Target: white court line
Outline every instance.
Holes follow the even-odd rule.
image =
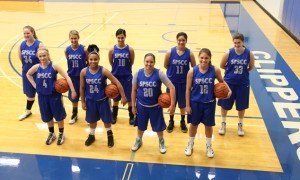
[[[88,36],[80,42],[83,44],[85,43],[83,42],[85,42],[89,39],[105,25],[119,14],[120,13],[116,12],[102,24]],[[65,59],[65,56],[64,56],[56,63],[58,64]]]
[[[0,78],[7,78],[8,77],[14,79],[21,79],[21,77],[19,76],[0,76]]]
[[[122,180],[124,180],[125,177],[126,179],[129,180],[131,175],[134,164],[132,163],[128,163],[127,162],[126,167],[123,174]],[[130,167],[127,178],[126,177],[127,172],[128,170],[128,166],[130,166]]]
[[[22,86],[18,84],[14,81],[13,81],[11,77],[6,75],[4,71],[2,69],[0,65],[0,71],[4,76],[6,78],[18,87],[20,88],[24,88]],[[1,52],[1,51],[0,50],[0,52]]]

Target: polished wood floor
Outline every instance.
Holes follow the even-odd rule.
[[[188,139],[188,134],[181,133],[179,127],[179,114],[176,118],[175,130],[171,133],[165,133],[167,152],[164,156],[159,153],[157,135],[151,131],[150,125],[144,137],[144,144],[138,152],[132,153],[130,149],[135,140],[136,129],[128,124],[128,110],[120,110],[118,122],[113,127],[115,145],[112,149],[106,146],[107,140],[103,125],[100,121],[96,134],[96,142],[90,147],[83,146],[88,133],[88,127],[84,119],[84,111],[80,109],[78,123],[71,125],[67,124],[71,114],[71,103],[65,98],[65,104],[68,115],[65,125],[66,137],[65,143],[60,147],[55,144],[48,146],[44,144],[48,132],[47,127],[40,119],[37,101],[33,107],[33,115],[24,121],[17,121],[18,116],[24,111],[26,99],[22,92],[22,84],[20,76],[21,64],[17,56],[17,48],[23,39],[22,28],[26,25],[32,25],[36,29],[38,37],[49,48],[52,60],[66,69],[66,63],[64,57],[64,48],[69,45],[68,34],[69,30],[74,29],[80,31],[80,42],[86,45],[94,43],[100,46],[101,64],[110,69],[107,56],[108,50],[116,43],[115,32],[119,27],[126,29],[127,33],[126,42],[135,49],[136,57],[133,68],[134,72],[143,66],[143,56],[150,51],[157,56],[156,67],[163,69],[163,61],[164,53],[176,44],[176,33],[184,30],[188,35],[188,47],[197,55],[200,48],[207,47],[213,51],[213,64],[218,66],[223,53],[232,46],[231,36],[219,4],[142,3],[80,3],[68,3],[58,2],[54,3],[40,2],[0,2],[0,21],[1,25],[0,34],[0,96],[0,151],[35,154],[117,160],[198,166],[216,167],[281,172],[282,170],[255,99],[252,92],[250,99],[250,108],[246,113],[245,123],[246,137],[237,137],[237,119],[235,111],[229,111],[228,126],[226,137],[217,134],[220,124],[220,110],[217,108],[216,117],[217,124],[214,128],[213,145],[216,156],[212,159],[207,158],[205,152],[205,138],[203,126],[199,128],[192,157],[186,157],[184,152]],[[294,42],[251,1],[240,1],[252,16],[263,31],[294,71],[299,76],[299,65],[296,58],[300,51],[299,46]],[[167,113],[164,118],[168,121]]]

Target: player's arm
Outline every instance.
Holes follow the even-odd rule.
[[[230,88],[226,82],[224,80],[221,74],[221,70],[219,68],[215,67],[215,74],[216,78],[218,81],[218,82],[226,84],[226,85],[229,90],[228,95],[227,93],[227,98],[229,98],[231,96],[232,92]]]
[[[186,110],[187,114],[191,114],[192,112],[190,105],[190,100],[191,92],[193,77],[193,68],[189,70],[187,75],[186,90],[186,95],[185,93],[186,99]]]
[[[139,73],[135,73],[132,80],[132,90],[131,94],[132,106],[132,112],[135,116],[137,113],[136,104],[137,90],[138,86],[137,85],[137,74]]]
[[[68,57],[66,49],[64,51],[65,57],[68,61]]]
[[[170,61],[171,52],[169,51],[165,54],[164,63],[164,67],[167,69],[169,65]]]
[[[75,89],[71,80],[67,73],[68,72],[66,72],[57,64],[53,64],[53,69],[57,71],[60,75],[66,79],[70,88],[71,92],[72,99],[75,99],[77,95]]]
[[[171,102],[170,106],[168,110],[169,111],[171,115],[173,115],[175,111],[175,106],[176,96],[176,92],[175,88],[173,84],[167,76],[167,75],[160,70],[159,73],[160,78],[163,84],[168,88],[169,88],[170,92]]]
[[[114,78],[116,77],[112,75],[112,73],[105,68],[103,66],[103,72],[102,70],[103,75],[107,77],[111,82],[111,83],[116,85],[118,88],[119,92],[121,96],[121,102],[123,105],[123,106],[125,105],[127,101],[124,91],[123,87],[119,81],[117,80],[119,79]]]
[[[21,49],[21,44],[18,49],[18,56],[20,61],[22,62]]]
[[[222,58],[220,64],[220,68],[225,69],[225,68],[227,64],[229,55],[229,51],[225,53]]]
[[[249,64],[248,71],[251,71],[254,67],[254,62],[255,60],[254,55],[251,51],[250,53],[250,60]]]
[[[43,43],[41,42],[40,41],[39,48],[45,47]]]
[[[80,73],[80,95],[82,107],[83,110],[86,110],[87,109],[85,101],[85,91],[86,81],[85,83],[86,69],[88,68],[83,68]]]
[[[111,48],[108,53],[108,56],[109,62],[112,67],[113,64],[113,53],[114,49],[112,48]]]
[[[88,66],[88,56],[89,54],[88,49],[85,45],[84,48],[85,58],[86,66]]]
[[[194,54],[191,50],[190,52],[190,62],[192,67],[194,67],[196,64],[196,62]]]
[[[36,73],[39,66],[39,64],[35,64],[37,65],[32,66],[28,71],[26,74],[27,78],[34,88],[36,89],[36,84],[33,78],[33,74]]]
[[[130,62],[132,66],[134,63],[135,57],[135,53],[133,48],[131,47],[129,47],[130,55]]]

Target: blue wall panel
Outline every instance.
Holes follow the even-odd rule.
[[[284,2],[282,16],[282,24],[294,35],[300,40],[300,20],[299,22],[300,14],[300,10],[299,12],[300,5],[300,1],[298,0],[285,0]]]

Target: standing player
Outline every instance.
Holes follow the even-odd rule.
[[[171,50],[166,53],[164,62],[164,66],[167,70],[167,75],[168,77],[174,85],[176,90],[176,99],[175,106],[178,101],[178,105],[180,109],[181,119],[181,131],[185,133],[187,132],[187,128],[185,122],[185,96],[182,95],[185,94],[186,88],[186,77],[191,65],[192,67],[196,65],[194,54],[186,47],[187,39],[187,34],[183,32],[179,32],[176,37],[177,41],[177,46],[173,47]],[[174,113],[170,113],[170,117],[169,124],[167,128],[167,130],[170,134],[173,130],[174,126]],[[168,88],[166,92],[169,92]]]
[[[188,114],[188,123],[190,123],[189,134],[189,141],[185,153],[189,157],[193,151],[194,141],[197,131],[198,125],[202,122],[205,126],[206,143],[207,157],[214,157],[214,152],[211,144],[213,131],[213,127],[215,124],[215,114],[216,102],[214,94],[214,85],[215,77],[219,82],[223,82],[220,69],[215,67],[216,66],[211,65],[211,53],[209,49],[203,47],[200,51],[198,56],[200,64],[194,67],[188,72],[187,76],[186,99],[186,111]],[[229,91],[227,97],[231,96],[231,91]]]
[[[159,140],[159,145],[160,153],[164,154],[167,150],[164,141],[163,132],[166,128],[166,124],[164,120],[162,107],[158,105],[158,96],[162,93],[161,88],[162,83],[170,89],[171,103],[169,109],[170,113],[174,113],[175,109],[175,88],[171,81],[167,77],[163,72],[158,69],[154,68],[155,62],[155,56],[151,53],[145,54],[144,63],[145,67],[141,69],[134,75],[132,83],[132,104],[133,102],[132,111],[135,116],[136,114],[136,119],[133,126],[137,126],[137,136],[136,141],[132,147],[132,151],[137,151],[141,147],[142,143],[142,137],[144,132],[147,128],[148,123],[150,118],[151,127],[153,131],[157,133]]]
[[[224,55],[219,66],[223,69],[225,69],[225,74],[224,79],[227,83],[232,91],[232,96],[228,99],[222,99],[218,101],[218,105],[221,106],[221,114],[222,120],[221,127],[218,134],[225,135],[226,131],[226,121],[227,111],[232,109],[233,104],[235,102],[239,120],[238,127],[238,135],[242,137],[245,133],[243,129],[243,119],[245,114],[245,110],[249,107],[249,98],[250,88],[249,73],[254,67],[254,55],[249,49],[244,46],[244,37],[242,33],[238,33],[233,36],[234,47],[230,49]]]
[[[25,119],[31,115],[32,114],[31,109],[35,100],[35,98],[36,90],[28,80],[26,76],[26,74],[30,68],[34,65],[39,63],[39,59],[36,55],[37,51],[37,49],[43,46],[43,45],[38,39],[35,31],[33,27],[29,26],[25,26],[23,29],[24,39],[25,39],[21,44],[18,50],[18,56],[22,63],[22,73],[23,89],[23,93],[27,96],[27,100],[25,112],[17,118],[21,121]],[[34,80],[36,76],[34,74]]]
[[[80,93],[80,73],[83,68],[86,67],[87,62],[86,59],[87,54],[87,50],[84,45],[80,44],[79,43],[79,39],[80,37],[78,31],[72,29],[69,33],[69,37],[71,44],[71,45],[66,48],[65,51],[65,56],[67,60],[68,70],[67,72],[73,83],[77,96],[74,100],[71,96],[73,94],[69,91],[68,97],[71,102],[73,107],[71,119],[69,120],[69,124],[73,124],[77,121],[78,117],[78,104]]]
[[[105,88],[107,84],[107,78],[114,84],[117,86],[119,91],[121,95],[121,101],[124,106],[126,103],[126,99],[123,88],[120,82],[104,67],[99,65],[100,57],[98,53],[99,49],[95,44],[94,46],[94,50],[90,52],[92,48],[90,44],[89,48],[88,61],[89,66],[81,70],[80,77],[80,94],[82,107],[86,112],[86,120],[89,124],[90,128],[90,132],[85,144],[87,146],[91,145],[95,140],[95,132],[97,125],[97,121],[101,118],[104,124],[104,126],[107,132],[108,142],[108,147],[113,147],[114,145],[113,133],[111,127],[112,120],[112,115],[110,110],[109,99],[105,94]]]
[[[129,123],[131,126],[134,122],[134,116],[132,113],[131,93],[132,87],[132,66],[134,63],[135,54],[133,48],[131,47],[127,44],[125,44],[126,35],[126,31],[125,30],[120,28],[116,32],[116,36],[118,43],[119,44],[114,45],[114,47],[109,50],[109,54],[108,55],[109,61],[112,67],[112,74],[119,80],[123,87],[127,99],[128,105],[129,119]],[[115,124],[117,120],[118,112],[118,105],[121,98],[121,96],[119,96],[113,99],[113,113],[112,111],[113,119],[113,124]]]
[[[55,83],[57,79],[57,73],[58,73],[67,80],[69,86],[72,93],[72,98],[75,98],[77,95],[71,80],[65,71],[58,65],[52,63],[49,53],[48,49],[44,48],[39,48],[37,52],[38,57],[40,61],[40,64],[37,64],[30,68],[26,75],[28,79],[34,88],[36,88],[38,95],[38,99],[42,121],[47,123],[49,131],[49,135],[46,141],[46,144],[49,145],[57,138],[54,132],[54,124],[53,117],[57,121],[59,129],[59,135],[57,145],[63,144],[64,140],[64,119],[66,118],[66,114],[61,93],[56,92],[54,88],[55,87]],[[33,76],[36,72],[36,80],[34,80]]]

